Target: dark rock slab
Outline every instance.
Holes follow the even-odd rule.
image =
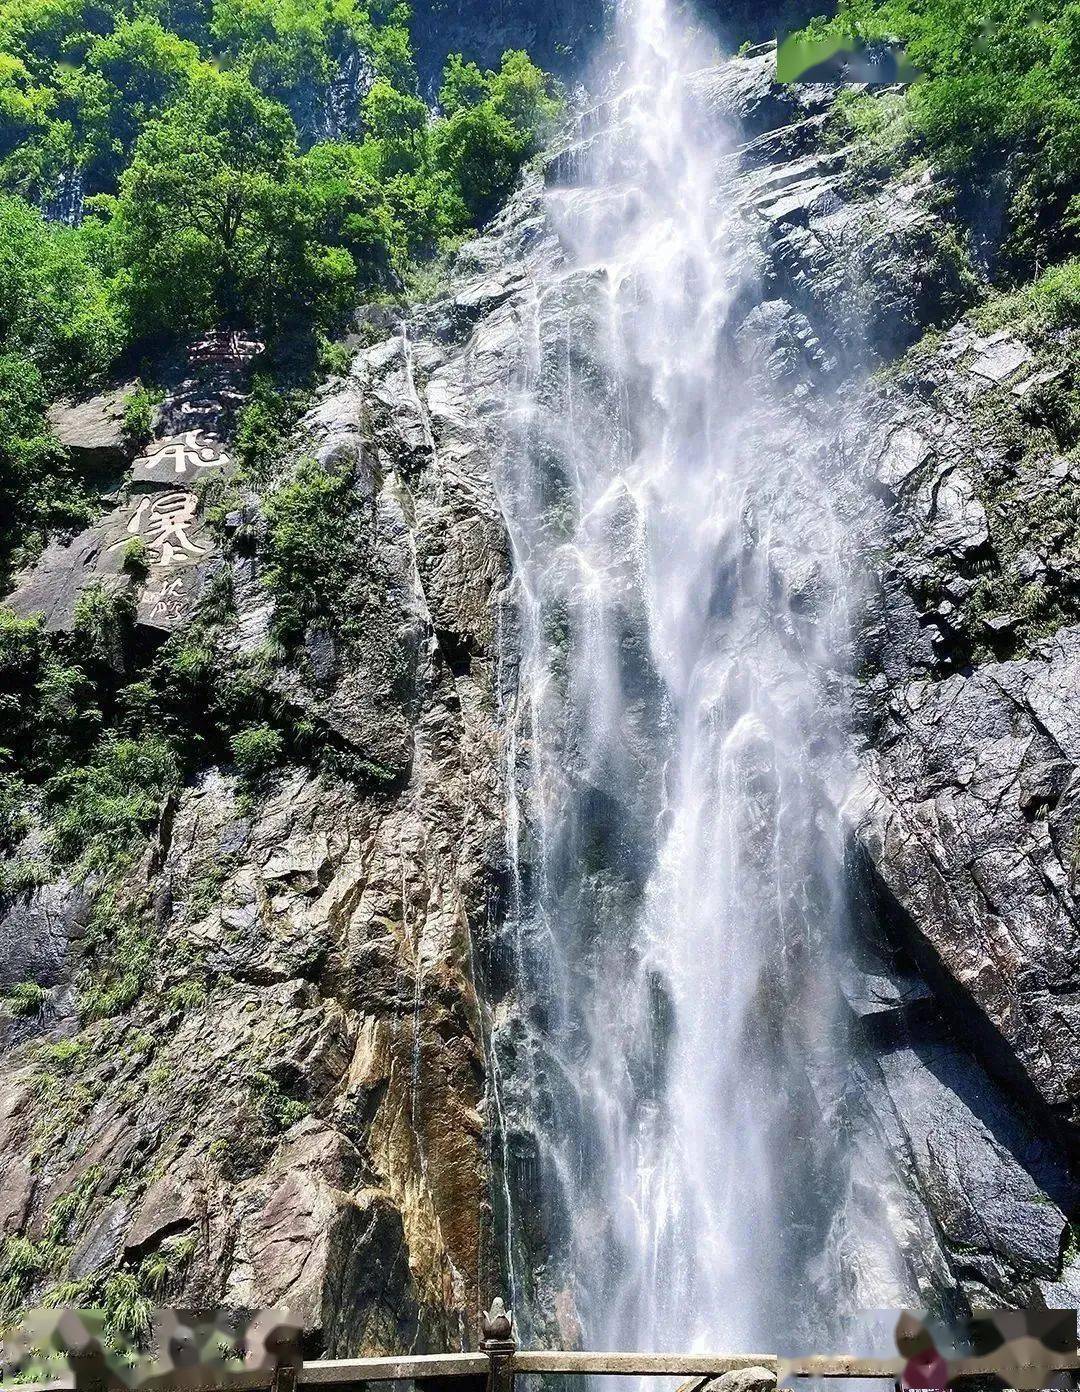
[[[64,981],[70,943],[83,935],[89,915],[90,901],[84,889],[61,880],[40,888],[8,905],[0,918],[0,941],[4,945],[0,957],[0,990],[29,980],[49,988]]]
[[[132,582],[131,577],[124,574],[120,549],[112,546],[113,539],[108,523],[96,523],[69,541],[58,541],[49,545],[30,573],[5,601],[21,617],[41,615],[48,631],[65,632],[73,629],[76,607],[81,593],[90,583],[102,583],[114,590],[126,589]]]
[[[1080,629],[1067,629],[1044,646],[1041,660],[984,664],[968,676],[958,674],[939,683],[911,683],[890,704],[887,744],[865,760],[863,783],[849,805],[857,836],[914,944],[988,1026],[983,1046],[1013,1060],[1041,1102],[1072,1126],[1080,1122],[1080,907],[1076,895],[1075,845],[1080,823],[1076,785],[1080,746],[1080,724],[1075,697],[1080,681]]]

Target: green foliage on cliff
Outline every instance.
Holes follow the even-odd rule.
[[[441,109],[430,109],[419,94],[405,4],[357,0],[0,0],[0,592],[53,533],[77,530],[98,508],[102,480],[81,476],[49,430],[48,406],[212,326],[228,322],[257,330],[270,344],[269,360],[312,361],[358,299],[401,289],[495,208],[558,117],[562,101],[553,82],[522,53],[508,52],[497,71],[483,72],[456,55],[447,64]],[[209,761],[234,759],[249,784],[265,781],[306,736],[284,719],[244,661],[214,663],[212,601],[195,627],[150,657],[134,640],[130,595],[92,588],[80,599],[72,633],[56,636],[0,607],[0,896],[16,892],[62,866],[105,871],[156,820],[173,786]],[[283,639],[342,602],[354,516],[349,481],[306,464],[267,506],[269,576]],[[260,376],[239,423],[235,451],[251,477],[264,472],[283,436],[310,400],[311,373],[299,367],[286,382]],[[109,1014],[140,990],[141,971],[118,969],[83,1013]],[[124,423],[132,441],[147,436],[154,398],[138,394]],[[136,542],[124,555],[125,572],[137,574],[146,561]],[[207,499],[208,513],[224,517],[236,498]],[[127,946],[132,929],[120,923],[103,937]],[[34,854],[14,854],[32,829]]]
[[[283,640],[296,639],[311,619],[339,615],[354,569],[356,519],[352,477],[348,472],[334,473],[316,461],[303,461],[290,481],[268,497],[265,510],[267,527],[265,583],[275,596],[275,622]]]
[[[126,343],[231,319],[273,331],[291,320],[314,329],[332,322],[361,286],[394,284],[410,263],[491,211],[559,113],[554,84],[521,53],[507,53],[498,72],[482,73],[456,56],[448,63],[444,113],[432,113],[418,95],[405,5],[361,7],[351,0],[0,0],[0,188],[28,202],[8,201],[4,218],[26,224],[7,240],[21,308],[44,310],[40,331],[17,334],[18,325],[0,324],[0,344],[11,336],[30,357],[102,371]],[[78,228],[44,227],[27,204],[56,209],[84,198],[87,217]]]
[[[507,53],[498,72],[482,73],[456,56],[447,65],[444,110],[430,111],[418,93],[405,4],[352,0],[0,0],[0,386],[0,583],[38,550],[48,533],[79,525],[92,511],[97,489],[73,471],[46,423],[49,402],[102,380],[124,355],[155,353],[168,341],[229,321],[291,345],[334,331],[359,296],[402,287],[414,268],[493,211],[559,114],[561,100],[551,80],[522,53]]]
[[[841,0],[840,13],[831,21],[816,21],[810,32],[818,34],[841,31],[865,41],[898,40],[922,75],[907,91],[901,129],[895,99],[888,109],[889,125],[867,133],[894,145],[905,140],[910,154],[927,153],[935,164],[971,188],[992,186],[998,174],[1006,176],[1010,249],[1018,265],[1033,266],[1080,248],[1080,6],[1073,0]],[[874,122],[866,97],[847,108],[854,126]]]
[[[165,740],[150,736],[140,739],[108,738],[99,744],[88,764],[77,766],[55,776],[48,785],[48,796],[58,804],[52,827],[57,853],[67,861],[76,861],[92,849],[96,861],[104,865],[130,843],[134,832],[156,820],[163,798],[178,782],[178,766],[175,752]]]
[[[49,531],[84,520],[89,514],[92,490],[76,475],[50,432],[45,415],[49,402],[62,392],[101,375],[125,343],[126,328],[101,261],[98,228],[75,229],[46,223],[41,214],[20,198],[0,193],[0,418],[0,580],[7,566],[33,554]]]

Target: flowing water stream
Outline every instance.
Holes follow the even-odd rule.
[[[885,1303],[893,1289],[892,1255],[873,1203],[858,1199],[866,1146],[848,1091],[849,1070],[834,985],[847,926],[842,837],[835,809],[844,773],[844,668],[849,604],[844,535],[831,510],[812,418],[755,347],[756,266],[734,151],[741,136],[708,113],[719,61],[671,0],[624,0],[609,58],[614,95],[592,119],[547,198],[566,258],[559,272],[535,288],[531,316],[521,324],[529,367],[518,393],[502,488],[520,588],[520,671],[507,729],[512,791],[508,828],[514,875],[512,966],[522,1018],[505,1021],[495,1036],[512,1202],[508,1248],[514,1291],[533,1282],[533,1308],[556,1312],[563,1341],[579,1326],[585,1347],[774,1350],[829,1338],[839,1308]]]

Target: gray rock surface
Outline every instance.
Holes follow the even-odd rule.
[[[727,1373],[709,1383],[709,1388],[716,1392],[772,1392],[777,1382],[776,1375],[764,1367],[749,1367]]]
[[[1064,513],[1072,507],[1075,467],[1057,456],[1058,442],[1024,403],[1047,387],[1045,352],[1002,329],[987,335],[965,320],[857,398],[842,442],[879,501],[865,525],[880,566],[861,641],[868,674],[857,696],[866,748],[848,810],[856,838],[874,870],[884,910],[990,1071],[1062,1136],[1071,1137],[1080,1118],[1080,1028],[1076,880],[1078,736],[1074,717],[1080,647],[1072,589],[1075,561]]]
[[[135,389],[134,384],[129,384],[81,400],[57,403],[48,412],[49,424],[58,441],[68,450],[80,472],[107,473],[123,469],[131,458],[132,446],[124,427],[125,408]]]
[[[217,338],[191,348],[187,375],[180,376],[154,414],[160,430],[137,452],[123,430],[123,407],[131,391],[119,390],[77,405],[57,407],[49,418],[60,436],[69,446],[81,471],[111,466],[113,491],[102,499],[108,510],[74,538],[53,540],[5,602],[21,616],[41,615],[47,632],[70,632],[75,626],[79,599],[90,586],[99,586],[111,593],[133,592],[136,621],[147,633],[159,637],[172,631],[193,613],[207,579],[217,544],[204,519],[197,489],[200,481],[230,477],[236,464],[218,435],[228,430],[237,404],[243,400],[249,366],[258,344],[233,335],[227,360],[200,361],[199,347],[217,349]],[[91,455],[103,451],[112,431],[116,448],[108,458]]]

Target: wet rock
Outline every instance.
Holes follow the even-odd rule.
[[[27,1156],[15,1155],[10,1157],[0,1170],[0,1234],[5,1236],[22,1231],[29,1215],[34,1189],[34,1179],[31,1159]]]
[[[124,1237],[124,1250],[131,1257],[138,1257],[159,1244],[166,1236],[193,1227],[200,1218],[199,1187],[197,1175],[189,1173],[171,1172],[150,1183]]]
[[[98,524],[85,530],[69,542],[59,541],[50,544],[30,574],[4,602],[23,618],[41,614],[48,631],[72,631],[78,599],[86,586],[96,581],[115,593],[130,588],[133,579],[124,573],[120,549],[111,547],[112,538],[106,525]]]
[[[72,1279],[77,1281],[98,1273],[114,1264],[121,1250],[123,1234],[128,1225],[129,1213],[127,1205],[121,1200],[116,1200],[101,1213],[72,1253],[68,1268]]]
[[[747,56],[743,62],[703,70],[693,76],[690,95],[713,118],[739,125],[745,136],[750,137],[790,124],[806,114],[804,104],[807,89],[775,82],[776,64],[775,47],[768,45]]]
[[[894,697],[863,758],[862,784],[849,805],[856,837],[868,855],[895,926],[958,1018],[971,1049],[1000,1082],[1047,1118],[1047,1125],[1070,1132],[1080,1120],[1080,1026],[1075,855],[1077,770],[1080,751],[1068,694],[1080,677],[1080,635],[1069,624],[1035,644],[1022,603],[1031,603],[1031,585],[1049,582],[1049,570],[1039,555],[1037,521],[1047,496],[1065,486],[1053,456],[1008,460],[1009,381],[1035,361],[1031,349],[1006,330],[985,338],[965,320],[919,358],[919,375],[898,375],[895,386],[866,393],[854,409],[872,422],[871,436],[854,447],[874,481],[900,430],[905,431],[900,482],[883,490],[878,543],[892,561],[885,573],[886,602],[898,615],[915,606],[935,654],[929,664],[901,624],[884,624],[878,658],[892,685]],[[997,537],[1018,518],[1031,518],[1031,543],[1003,557]],[[1000,600],[989,613],[978,607],[987,580],[994,577]],[[920,666],[935,674],[932,682],[918,680]],[[1001,488],[1019,490],[999,502]],[[914,443],[933,440],[933,453]]]
[[[65,980],[71,943],[83,937],[90,910],[90,900],[85,889],[62,880],[20,897],[6,907],[0,920],[0,938],[5,946],[0,958],[0,988],[10,987],[22,982],[33,981],[45,987],[53,986]]]

